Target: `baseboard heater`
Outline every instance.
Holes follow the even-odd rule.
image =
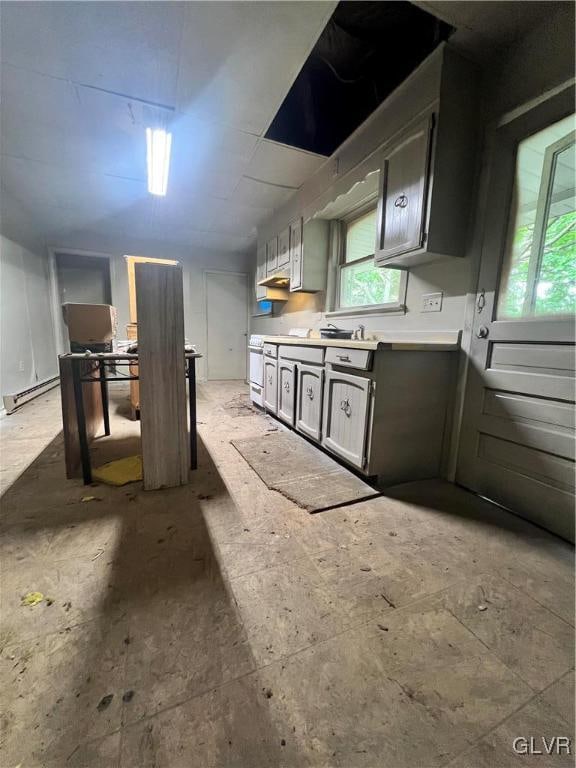
[[[3,396],[3,403],[6,413],[10,414],[20,406],[58,385],[59,383],[59,376],[54,376],[17,393],[6,395]]]

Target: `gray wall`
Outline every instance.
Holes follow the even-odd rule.
[[[12,240],[0,235],[0,395],[9,394],[19,391],[57,374],[57,363],[51,309],[47,258],[40,253],[32,251]]]
[[[483,87],[480,101],[484,114],[479,109],[479,118],[486,126],[498,115],[539,95],[569,78],[574,72],[573,30],[575,9],[567,2],[511,49],[502,52],[502,58],[494,62],[493,67],[483,73]],[[396,314],[338,317],[332,322],[345,327],[354,327],[360,322],[370,330],[466,330],[469,320],[470,299],[475,290],[478,248],[482,236],[483,216],[483,201],[479,199],[474,215],[474,225],[468,248],[461,259],[454,258],[411,269],[408,275],[406,314]],[[364,165],[367,152],[376,146],[377,131],[381,132],[380,144],[401,111],[419,110],[434,97],[433,88],[434,61],[427,64],[429,74],[421,72],[416,75],[418,86],[409,99],[401,89],[392,96],[390,109],[384,106],[371,116],[336,154],[349,172],[354,163]],[[285,305],[277,305],[274,317],[254,317],[251,321],[251,332],[272,334],[285,333],[292,327],[309,327],[317,329],[326,323],[324,294],[293,294]],[[323,203],[336,194],[340,181],[327,186],[326,181],[334,166],[331,158],[308,183],[259,230],[259,238],[262,242],[281,228],[302,210],[310,209],[311,199],[318,194]],[[421,314],[422,293],[444,291],[442,312]],[[483,169],[486,160],[481,149],[478,154],[478,188],[481,196],[486,181]],[[256,259],[255,251],[252,256],[253,266]]]
[[[141,241],[128,239],[120,241],[87,234],[78,234],[73,237],[61,238],[58,242],[58,248],[69,250],[79,249],[85,252],[90,251],[109,255],[110,259],[112,302],[118,311],[118,338],[126,338],[126,326],[129,321],[129,308],[127,270],[124,256],[126,254],[178,260],[183,266],[184,292],[185,334],[190,342],[197,345],[198,351],[205,353],[206,341],[206,302],[204,282],[204,270],[239,272],[248,273],[252,267],[248,254],[225,253],[192,247],[168,245],[159,242]],[[204,357],[198,364],[198,379],[206,379],[206,361]]]

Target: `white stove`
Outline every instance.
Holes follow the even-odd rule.
[[[253,403],[263,407],[263,391],[264,381],[263,358],[263,339],[261,335],[253,334],[249,338],[248,348],[249,356],[249,378],[250,396]]]

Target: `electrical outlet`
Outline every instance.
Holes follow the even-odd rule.
[[[436,293],[424,294],[422,296],[422,305],[421,312],[437,312],[441,311],[442,307],[442,302],[443,294],[441,291]]]

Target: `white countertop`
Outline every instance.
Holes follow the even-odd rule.
[[[396,331],[392,332],[368,332],[366,340],[342,339],[327,339],[318,337],[302,338],[294,336],[262,336],[263,342],[278,344],[323,347],[335,347],[374,350],[395,350],[454,351],[460,348],[460,331],[432,332],[417,332]]]

